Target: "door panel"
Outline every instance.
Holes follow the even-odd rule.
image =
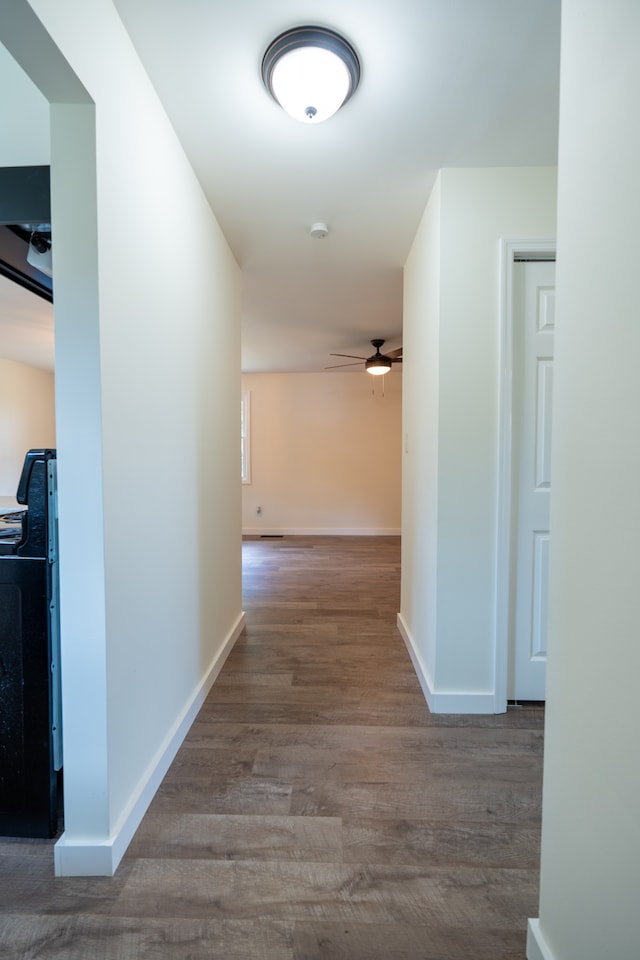
[[[547,607],[549,540],[549,507],[551,484],[551,428],[552,424],[555,312],[555,264],[548,262],[514,263],[513,270],[513,334],[512,527],[510,572],[509,699],[524,700],[545,700],[547,643]]]
[[[553,361],[548,359],[538,360],[537,375],[536,463],[536,490],[550,489],[551,443],[551,422],[553,391]]]

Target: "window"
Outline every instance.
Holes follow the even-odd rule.
[[[250,391],[241,391],[241,482],[247,484],[251,483],[250,444]]]

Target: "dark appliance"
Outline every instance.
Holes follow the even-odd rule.
[[[17,512],[9,523],[10,528],[0,540],[0,835],[18,837],[53,837],[58,830],[58,789],[62,766],[59,643],[56,451],[49,449],[29,450],[26,456],[16,497],[25,510]]]

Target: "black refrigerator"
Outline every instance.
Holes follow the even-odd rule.
[[[26,456],[16,496],[20,508],[4,519],[0,531],[0,836],[45,838],[55,836],[58,830],[60,813],[59,795],[62,765],[60,684],[56,451],[49,449],[29,450]]]

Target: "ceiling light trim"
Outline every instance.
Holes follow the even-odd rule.
[[[354,48],[343,36],[327,28],[315,26],[299,26],[284,32],[274,39],[264,54],[261,72],[264,85],[273,98],[285,111],[301,122],[317,124],[327,119],[345,105],[355,92],[360,82],[361,71],[359,58]],[[323,51],[337,57],[338,71],[344,71],[342,86],[335,103],[325,108],[317,102],[318,92],[305,92],[296,104],[279,86],[278,73],[282,73],[283,64],[292,63],[291,55],[304,50],[315,52]],[[300,83],[295,93],[300,94]]]

